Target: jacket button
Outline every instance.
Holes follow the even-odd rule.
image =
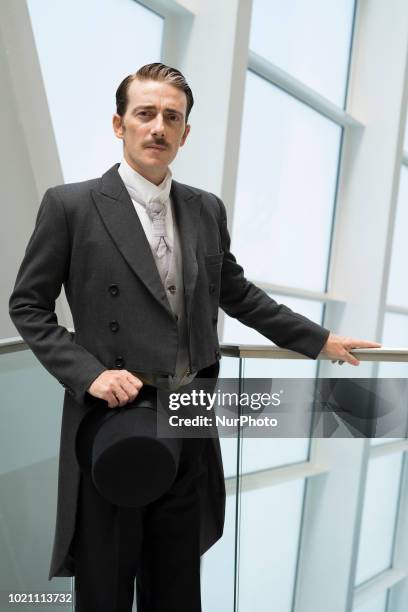
[[[209,293],[212,294],[215,292],[215,287],[214,283],[210,283],[209,286]]]
[[[175,318],[175,320],[178,321],[179,317],[176,313]]]
[[[109,291],[111,294],[111,295],[115,296],[119,294],[119,288],[117,284],[111,284],[109,287]]]
[[[125,363],[125,361],[123,357],[121,356],[117,356],[115,360],[115,366],[118,367],[123,367]]]
[[[215,356],[218,361],[221,357],[221,353],[220,350],[216,350],[215,352]]]
[[[119,324],[116,320],[112,320],[111,322],[110,320],[109,326],[112,332],[117,332],[119,329]]]
[[[173,294],[175,294],[176,290],[176,286],[174,285],[172,285],[168,287],[168,291]]]

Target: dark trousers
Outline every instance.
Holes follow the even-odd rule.
[[[83,421],[77,443],[81,467],[81,476],[76,527],[70,551],[74,559],[75,569],[75,599],[77,612],[131,612],[136,578],[137,612],[201,612],[199,533],[200,529],[198,487],[203,476],[202,451],[208,440],[200,438],[184,438],[178,473],[170,490],[157,500],[142,508],[126,508],[113,505],[102,497],[93,484],[90,471],[91,461],[91,442],[96,431],[103,411],[114,410],[98,405]]]

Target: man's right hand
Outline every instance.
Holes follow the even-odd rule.
[[[134,400],[138,394],[140,389],[143,385],[142,381],[127,370],[118,370],[105,370],[96,378],[87,390],[94,397],[107,401],[109,408],[113,408],[124,405],[130,401]]]

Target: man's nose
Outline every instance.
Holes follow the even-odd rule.
[[[154,123],[152,127],[152,134],[160,136],[164,136],[164,124],[163,117],[159,112],[156,116]]]

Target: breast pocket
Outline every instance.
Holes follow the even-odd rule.
[[[220,253],[210,254],[206,254],[205,257],[205,261],[206,265],[221,265],[223,260],[224,252],[218,252]]]

